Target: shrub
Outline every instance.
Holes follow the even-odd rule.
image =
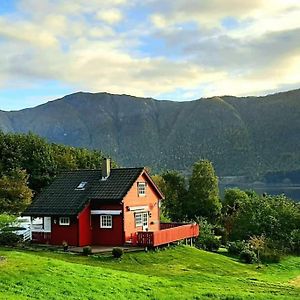
[[[89,246],[87,246],[83,248],[83,254],[87,256],[91,254],[92,254],[92,248]]]
[[[240,254],[243,250],[248,249],[248,245],[243,241],[237,241],[233,242],[229,242],[227,245],[227,249],[229,254],[236,255],[240,255]]]
[[[123,254],[124,254],[123,249],[119,248],[113,248],[112,253],[113,257],[116,258],[121,258]]]
[[[293,230],[291,234],[291,248],[293,252],[294,253],[300,255],[300,229],[295,229],[297,230]]]
[[[14,246],[15,245],[22,241],[21,237],[10,231],[5,231],[0,233],[0,245]]]
[[[261,251],[260,257],[261,261],[265,263],[276,263],[280,262],[281,258],[281,253],[275,250],[271,250],[269,249],[262,252]]]
[[[219,226],[215,226],[217,227],[214,227],[213,231],[214,231],[215,236],[219,236],[220,237],[220,241],[222,245],[226,245],[228,240],[228,236],[226,231],[224,227]]]
[[[219,239],[213,235],[203,235],[205,236],[201,236],[197,239],[195,244],[197,248],[200,248],[209,251],[217,251],[221,245],[221,243]]]
[[[243,250],[242,250],[239,257],[241,258],[239,259],[243,262],[250,264],[254,263],[257,259],[255,252],[251,250],[247,249]]]
[[[0,230],[1,230],[6,227],[7,227],[14,222],[15,222],[16,218],[16,217],[11,215],[5,214],[0,214]]]

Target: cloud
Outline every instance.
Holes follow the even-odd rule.
[[[97,17],[101,20],[105,22],[110,24],[114,24],[119,23],[122,19],[123,18],[122,14],[119,10],[115,9],[108,9],[101,11],[97,13]]]
[[[30,0],[18,0],[16,10],[0,17],[0,87],[15,86],[21,88],[34,82],[60,81],[79,90],[104,91],[162,98],[166,95],[181,98],[177,91],[182,91],[182,98],[230,94],[241,95],[262,93],[288,86],[296,86],[299,82],[300,52],[298,39],[300,32],[300,1],[260,0],[247,1],[233,0],[188,1],[182,0],[165,1],[151,0],[138,1],[114,0],[75,0],[71,1],[47,0],[40,1]]]

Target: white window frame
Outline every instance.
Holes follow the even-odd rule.
[[[112,228],[112,215],[107,215],[108,214],[104,215],[100,215],[100,228]]]
[[[59,217],[59,225],[62,226],[69,226],[70,224],[70,217]]]
[[[138,195],[141,196],[145,196],[146,194],[146,182],[138,182],[138,188],[137,186],[138,190]]]
[[[135,213],[135,226],[138,227],[142,227],[146,226],[147,228],[148,224],[148,212],[141,212],[139,213]]]
[[[80,183],[75,190],[85,190],[85,188],[87,184],[87,183],[88,182],[84,181]]]

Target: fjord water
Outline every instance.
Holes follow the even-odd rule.
[[[234,184],[230,183],[232,184],[219,184],[220,192],[222,197],[223,197],[225,189],[234,188],[238,188],[242,190],[253,190],[259,194],[268,193],[266,194],[275,195],[279,195],[283,194],[289,198],[290,198],[296,201],[296,202],[300,202],[300,184],[292,184],[288,185],[280,184],[258,184],[260,185],[249,183],[238,183]]]

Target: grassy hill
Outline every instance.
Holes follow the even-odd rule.
[[[0,299],[145,299],[257,299],[298,299],[300,293],[299,278],[299,271],[300,257],[288,257],[282,263],[271,265],[258,269],[253,265],[241,264],[233,259],[220,254],[209,253],[193,248],[181,246],[158,252],[127,253],[121,261],[108,257],[87,257],[47,252],[34,252],[0,249],[0,256],[5,257],[0,262]]]
[[[261,97],[235,97],[227,96],[207,98],[186,102],[158,101],[150,98],[140,98],[123,95],[113,95],[105,93],[76,93],[34,108],[11,112],[0,111],[0,129],[6,132],[34,132],[54,142],[75,146],[100,149],[109,154],[124,166],[146,165],[155,170],[167,169],[188,170],[193,163],[201,158],[207,158],[213,162],[219,176],[232,175],[249,175],[256,177],[269,171],[286,171],[300,169],[300,89]]]

